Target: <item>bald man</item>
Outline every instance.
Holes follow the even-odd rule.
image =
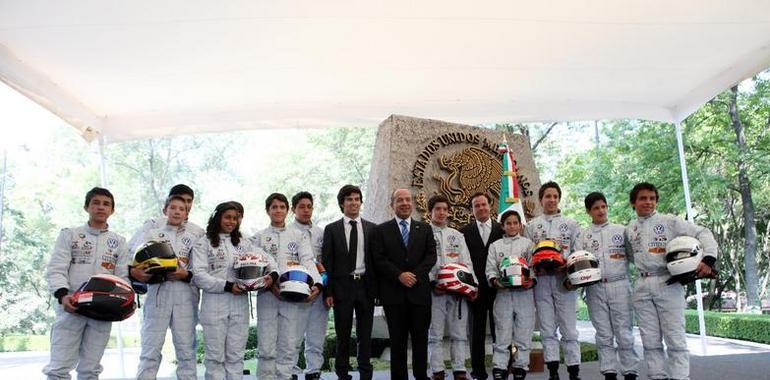
[[[410,218],[414,207],[412,193],[407,189],[398,189],[391,195],[391,205],[396,217],[376,227],[373,248],[373,256],[380,289],[379,294],[385,312],[391,343],[391,380],[408,380],[407,355],[407,339],[411,335],[413,374],[416,380],[427,380],[427,344],[431,313],[431,288],[429,278],[429,272],[437,260],[435,240],[430,225]]]

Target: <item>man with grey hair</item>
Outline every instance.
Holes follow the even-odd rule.
[[[391,345],[391,365],[390,378],[396,380],[408,380],[407,359],[407,339],[411,334],[413,373],[416,380],[427,380],[427,344],[431,313],[431,290],[429,274],[437,259],[436,252],[436,244],[430,225],[411,218],[413,207],[413,199],[410,190],[401,188],[394,191],[391,197],[391,205],[396,217],[376,227],[373,249],[373,256],[380,289],[380,295],[386,316]]]

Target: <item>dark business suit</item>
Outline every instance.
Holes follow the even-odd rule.
[[[372,379],[372,366],[370,362],[371,350],[371,334],[373,322],[374,305],[377,289],[376,275],[370,247],[376,225],[361,218],[363,235],[357,238],[363,240],[364,252],[356,252],[364,255],[365,272],[363,276],[353,276],[356,264],[356,258],[350,251],[345,233],[344,218],[325,226],[322,250],[322,261],[328,276],[328,283],[325,289],[325,296],[334,298],[334,322],[337,338],[335,362],[335,371],[339,379],[346,379],[350,370],[350,342],[353,314],[355,310],[358,347],[357,353],[358,369],[362,380]]]
[[[408,246],[404,246],[401,233],[401,229],[396,220],[393,219],[377,226],[376,240],[373,248],[375,264],[379,282],[379,295],[385,311],[391,345],[391,380],[408,380],[407,359],[407,338],[411,334],[413,371],[415,378],[419,380],[427,379],[427,344],[431,313],[431,288],[428,275],[437,260],[435,240],[430,225],[412,219],[410,223]],[[418,280],[410,289],[399,282],[399,275],[404,272],[413,272]]]
[[[499,223],[492,219],[490,233],[486,246],[483,242],[479,228],[475,220],[459,229],[463,234],[470,253],[474,272],[479,280],[479,295],[476,301],[470,302],[471,316],[471,359],[472,369],[471,374],[475,379],[487,379],[485,363],[485,343],[487,319],[489,319],[491,333],[494,340],[494,331],[493,306],[496,293],[495,289],[489,286],[488,282],[482,279],[486,278],[485,272],[488,250],[491,243],[502,238],[503,232]]]

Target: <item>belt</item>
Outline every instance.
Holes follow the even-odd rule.
[[[618,275],[609,277],[605,277],[601,279],[601,282],[604,283],[608,283],[622,280],[626,279],[626,275],[624,274],[622,275]]]
[[[365,274],[351,274],[350,277],[350,279],[357,281],[362,280],[365,278]]]
[[[666,276],[670,273],[666,270],[661,270],[659,271],[648,272],[638,271],[638,274],[642,277],[647,277]]]

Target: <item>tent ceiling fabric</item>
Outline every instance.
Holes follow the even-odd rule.
[[[630,118],[678,122],[720,91],[770,66],[770,1],[655,0],[537,1],[492,0],[488,1],[272,1],[232,0],[227,2],[82,0],[78,1],[0,0],[0,79],[79,129],[88,140],[101,135],[109,142],[161,136],[257,128],[373,126],[392,113],[470,123]]]

